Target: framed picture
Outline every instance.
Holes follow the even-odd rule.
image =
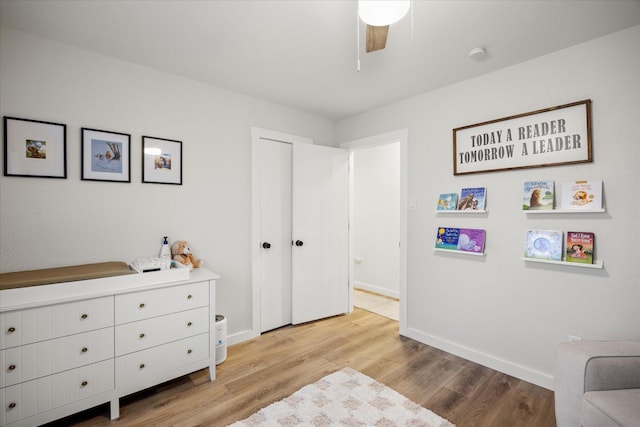
[[[99,181],[122,182],[130,183],[130,135],[128,134],[85,128],[81,128],[81,148],[82,170],[81,179],[86,180]]]
[[[67,179],[66,142],[66,125],[62,124],[43,121],[24,119],[4,116],[4,176],[12,176]]]
[[[154,183],[182,185],[182,142],[180,141],[158,138],[143,135],[142,140],[143,144],[142,163],[142,183]]]

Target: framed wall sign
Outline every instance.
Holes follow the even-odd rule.
[[[66,142],[66,125],[62,124],[43,121],[24,119],[4,116],[4,176],[13,176],[49,178],[59,178],[66,179],[67,175]]]
[[[152,183],[173,184],[182,185],[182,142],[180,141],[158,138],[147,136],[142,136],[143,146],[142,160],[143,164],[142,179],[142,183]]]
[[[466,174],[504,170],[541,167],[579,163],[592,162],[591,115],[591,100],[585,100],[572,103],[453,129],[453,161],[454,175]]]
[[[86,180],[119,182],[130,183],[130,135],[122,133],[85,128],[81,128],[81,148],[82,170],[81,179]]]

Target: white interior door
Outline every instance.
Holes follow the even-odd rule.
[[[348,276],[348,219],[349,215],[348,172],[348,150],[322,146],[299,144],[293,147],[292,190],[292,236],[293,240],[292,261],[292,323],[297,324],[348,312],[349,291]]]
[[[292,266],[291,223],[291,195],[292,181],[291,177],[292,153],[292,144],[268,140],[264,140],[259,143],[260,169],[259,173],[260,181],[260,227],[261,233],[260,252],[261,314],[261,333],[270,330],[292,323],[291,308],[292,282],[291,277]]]

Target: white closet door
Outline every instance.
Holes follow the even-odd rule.
[[[293,146],[293,159],[292,188],[293,192],[292,225],[293,248],[292,253],[293,266],[292,271],[292,323],[297,324],[348,312],[348,218],[349,208],[348,185],[348,152],[342,149],[313,145],[298,144]]]
[[[291,269],[292,252],[291,239],[291,178],[292,148],[291,144],[267,140],[263,140],[259,142],[260,168],[260,226],[261,234],[260,249],[261,317],[261,332],[271,330],[291,323],[291,298],[292,292]]]

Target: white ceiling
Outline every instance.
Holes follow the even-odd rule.
[[[360,28],[361,72],[357,71],[356,0],[257,0],[251,1],[159,0],[0,0],[0,24],[54,40],[274,102],[336,120],[569,47],[640,23],[640,0],[463,0],[413,1],[413,29],[411,15],[391,26],[386,50],[364,54],[364,24]],[[475,46],[484,46],[489,54],[483,61],[474,61],[467,56]]]

